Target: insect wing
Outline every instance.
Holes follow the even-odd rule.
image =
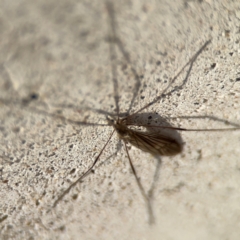
[[[170,137],[159,133],[155,133],[141,132],[128,129],[130,130],[129,135],[128,142],[138,148],[146,152],[148,152],[154,155],[171,156],[175,155],[181,152],[182,150],[182,145],[173,138]]]

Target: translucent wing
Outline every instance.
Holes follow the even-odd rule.
[[[123,138],[125,140],[134,146],[146,152],[148,152],[154,155],[171,156],[175,155],[181,152],[182,150],[182,145],[179,143],[174,139],[168,136],[163,135],[158,133],[152,133],[135,131],[130,129],[129,128],[128,137]]]

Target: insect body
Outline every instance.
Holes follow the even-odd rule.
[[[172,138],[168,136],[161,133],[155,132],[145,132],[131,129],[127,127],[126,122],[126,118],[120,119],[119,118],[116,120],[107,118],[109,125],[112,125],[117,132],[120,139],[142,150],[142,151],[151,153],[152,155],[171,156],[175,155],[181,152],[182,150],[182,146],[179,142]]]

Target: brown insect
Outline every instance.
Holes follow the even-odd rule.
[[[53,205],[54,208],[73,187],[84,179],[87,175],[91,173],[107,145],[115,132],[117,132],[119,138],[123,141],[131,168],[141,192],[147,204],[150,217],[150,223],[154,222],[152,210],[149,197],[145,192],[137,175],[128,151],[127,144],[130,144],[145,152],[147,152],[155,156],[172,156],[180,153],[183,149],[182,143],[171,135],[164,133],[165,132],[136,130],[135,128],[131,128],[132,124],[129,119],[133,118],[135,116],[140,112],[146,109],[167,95],[171,95],[173,91],[168,92],[169,89],[184,69],[190,64],[189,71],[190,71],[194,62],[198,56],[206,47],[210,42],[210,40],[206,42],[182,68],[179,72],[170,82],[163,92],[152,101],[137,111],[131,114],[127,111],[127,116],[121,118],[120,113],[118,100],[119,100],[118,88],[117,73],[114,62],[116,58],[115,55],[115,48],[117,45],[126,61],[130,64],[131,62],[129,57],[125,50],[121,41],[116,32],[116,23],[113,4],[110,2],[106,2],[106,6],[110,21],[111,35],[109,38],[110,54],[112,78],[114,89],[114,95],[116,110],[116,115],[112,117],[106,116],[108,126],[112,126],[114,129],[108,139],[90,167],[89,169],[74,182],[57,198]],[[167,125],[168,126],[157,126],[159,128],[170,131],[226,131],[240,129],[238,125],[233,128],[219,129],[188,129],[175,127]],[[139,76],[133,67],[132,71],[136,80],[139,81]],[[149,126],[142,124],[138,124],[137,127],[148,129]],[[186,83],[186,79],[179,87],[179,89]],[[136,96],[133,96],[133,102]]]

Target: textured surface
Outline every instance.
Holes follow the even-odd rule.
[[[113,112],[114,106],[110,63],[108,55],[109,46],[108,35],[109,20],[104,2],[65,0],[6,1],[0,0],[0,98],[0,158],[1,162],[0,203],[0,229],[1,239],[182,239],[239,239],[240,197],[240,131],[228,132],[181,132],[185,144],[183,153],[172,158],[164,156],[155,186],[152,205],[156,222],[152,227],[148,223],[148,212],[130,169],[124,148],[119,143],[115,135],[101,157],[100,166],[64,198],[55,209],[51,208],[58,195],[89,167],[110,135],[111,127],[73,125],[50,115],[56,113],[73,120],[100,123],[105,123],[105,116],[95,111],[89,111],[87,107]],[[136,110],[148,103],[157,95],[208,39],[213,40],[196,60],[183,88],[147,109],[151,116],[160,115],[166,117],[213,115],[226,120],[240,123],[240,91],[239,24],[240,16],[239,1],[202,1],[120,1],[115,7],[118,24],[117,32],[130,56],[133,68],[141,75],[141,87],[132,110]],[[134,89],[134,77],[122,55],[118,51],[117,60],[121,112],[128,109]],[[130,154],[147,193],[151,186],[157,163],[153,157],[132,147]],[[219,128],[227,126],[219,122],[201,119],[178,119],[172,124],[188,128]],[[24,105],[20,102],[34,92],[40,97]],[[176,85],[180,84],[186,77],[189,66],[177,77]],[[77,106],[77,108],[64,108],[65,105]]]

